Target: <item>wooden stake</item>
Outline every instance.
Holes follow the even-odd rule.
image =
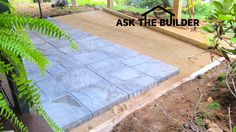
[[[174,0],[173,7],[173,13],[175,14],[174,18],[177,19],[181,19],[182,7],[182,0]]]
[[[76,0],[72,0],[72,6],[75,7],[77,6]]]
[[[41,2],[42,1],[38,0],[38,4],[40,13],[40,18],[44,18],[43,17],[41,6]]]
[[[113,0],[107,0],[107,7],[111,9],[113,8]]]

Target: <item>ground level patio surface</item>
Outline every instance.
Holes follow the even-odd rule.
[[[34,81],[41,91],[43,105],[50,117],[61,127],[65,129],[70,129],[95,117],[113,106],[122,102],[151,88],[173,76],[178,74],[179,70],[175,67],[142,54],[111,42],[99,37],[83,31],[73,28],[68,25],[52,20],[65,31],[78,43],[80,50],[78,51],[71,49],[68,42],[62,39],[58,40],[51,39],[35,33],[30,33],[30,37],[41,51],[47,55],[52,64],[47,70],[44,78],[40,77],[41,75],[37,67],[31,63],[25,61],[25,65],[29,73],[29,78],[34,80]]]
[[[190,60],[188,57],[202,52],[203,50],[186,43],[144,27],[116,27],[115,25],[118,18],[102,11],[92,11],[88,12],[53,18],[52,21],[59,25],[62,29],[68,32],[75,41],[79,42],[80,51],[73,51],[68,47],[68,43],[64,40],[57,40],[49,39],[43,36],[39,36],[35,32],[29,35],[36,44],[49,58],[52,62],[52,66],[48,70],[44,78],[40,78],[40,74],[37,68],[33,65],[26,62],[31,78],[35,80],[36,84],[41,90],[43,95],[42,100],[45,108],[53,119],[62,127],[66,129],[73,128],[74,131],[82,128],[74,128],[85,121],[90,120],[93,116],[102,121],[108,119],[108,116],[98,116],[113,106],[141,93],[150,88],[156,86],[154,89],[148,91],[157,92],[162,89],[156,85],[163,81],[172,83],[182,79],[193,72],[210,63],[210,58],[208,54],[202,54]],[[169,78],[179,73],[178,75],[170,79]],[[113,117],[110,113],[109,117]],[[106,114],[111,111],[107,111]]]

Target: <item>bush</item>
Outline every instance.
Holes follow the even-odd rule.
[[[211,5],[208,3],[201,3],[195,6],[195,13],[201,15],[206,15],[210,13],[212,9]]]
[[[170,0],[115,0],[116,3],[120,5],[126,5],[139,8],[151,8],[159,4],[159,5],[163,5],[163,3],[169,3],[168,1]]]

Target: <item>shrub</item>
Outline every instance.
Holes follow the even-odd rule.
[[[236,42],[236,0],[224,0],[218,1],[220,0],[216,0],[212,2],[213,9],[210,13],[208,20],[209,24],[208,25],[203,27],[202,29],[207,32],[211,33],[211,35],[214,35],[208,38],[209,45],[209,49],[211,50],[215,50],[222,53],[226,60],[228,60],[231,64],[229,67],[225,77],[226,82],[225,80],[227,86],[234,97],[236,98],[236,90],[234,85],[233,87],[229,84],[234,84],[234,82],[233,82],[236,75],[236,61],[231,62],[229,55],[236,55],[236,50],[234,45]],[[224,41],[227,45],[226,47],[222,41]]]
[[[163,3],[163,1],[169,1],[167,0],[116,0],[116,3],[126,5],[135,7],[140,8],[151,8],[157,5],[157,4],[162,5]]]

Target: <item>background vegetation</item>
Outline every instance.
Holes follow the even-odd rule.
[[[114,0],[114,9],[117,10],[123,10],[136,13],[143,13],[150,8],[158,4],[163,5],[161,4],[168,5],[171,9],[172,1],[173,0]],[[197,3],[194,8],[195,10],[195,18],[202,20],[206,20],[205,18],[207,13],[208,15],[211,10],[212,10],[212,5],[211,7],[210,3],[200,2],[198,2],[202,0],[196,0],[197,2]],[[81,6],[89,6],[104,7],[106,6],[107,0],[77,0],[77,4]],[[33,0],[9,0],[13,3],[33,3]],[[185,18],[189,18],[188,9],[187,11],[186,6],[184,10],[183,9],[182,17]],[[71,1],[69,0],[68,0],[69,2]]]

